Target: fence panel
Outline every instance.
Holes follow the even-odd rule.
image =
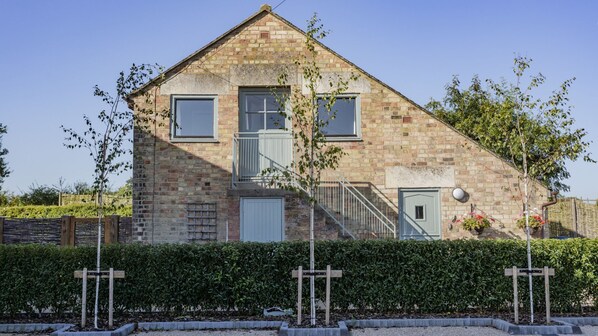
[[[95,245],[97,242],[97,236],[98,218],[75,218],[75,246],[90,245]],[[104,242],[104,236],[102,236],[102,242]],[[104,230],[102,233],[105,234]]]
[[[4,221],[3,235],[2,242],[6,244],[33,243],[39,243],[60,245],[61,239],[61,218],[56,219],[52,218],[48,219],[12,219],[6,218]]]
[[[565,198],[559,200],[557,204],[548,207],[548,223],[551,237],[575,237],[598,238],[598,206],[595,200],[587,200],[575,198]]]
[[[76,218],[72,217],[58,218],[33,219],[25,218],[4,218],[0,217],[0,222],[2,229],[0,232],[0,243],[7,244],[38,243],[43,244],[66,245],[73,245],[77,246],[86,245],[95,245],[97,242],[97,218]],[[116,224],[112,226],[118,233],[118,243],[132,243],[132,217],[109,216],[105,218],[106,222],[113,220],[119,220]],[[102,243],[107,242],[102,236]],[[104,237],[107,230],[103,230]],[[112,239],[117,239],[114,234]]]
[[[124,244],[122,243],[128,244],[133,242],[133,236],[132,231],[133,233],[132,224],[132,217],[120,217],[120,220],[118,228],[119,231],[118,236],[118,243]]]

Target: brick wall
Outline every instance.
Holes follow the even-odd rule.
[[[156,94],[158,110],[169,109],[170,94],[212,94],[218,97],[218,141],[213,143],[171,143],[168,120],[159,120],[162,124],[145,131],[137,131],[135,138],[134,179],[134,233],[137,241],[153,243],[187,241],[186,204],[200,202],[216,202],[218,215],[217,228],[219,240],[239,238],[239,195],[231,190],[232,139],[239,126],[239,107],[238,96],[240,88],[276,86],[278,74],[284,69],[294,70],[292,61],[305,52],[304,36],[272,14],[263,12],[168,73],[168,79],[159,87],[152,88]],[[503,161],[428,114],[408,99],[360,70],[334,53],[318,46],[318,62],[325,76],[336,74],[346,75],[352,71],[360,74],[360,78],[351,84],[348,92],[359,94],[361,101],[361,121],[362,141],[337,143],[349,154],[342,159],[340,171],[350,181],[368,181],[396,205],[399,189],[412,187],[413,179],[404,178],[408,174],[439,177],[431,180],[423,179],[419,187],[439,187],[441,199],[442,237],[450,239],[472,236],[452,223],[453,218],[469,211],[472,204],[497,220],[493,228],[485,231],[483,236],[502,237],[524,236],[513,223],[522,210],[517,171]],[[291,196],[285,196],[286,238],[291,239],[306,238],[305,225],[307,209]],[[451,197],[452,188],[459,186],[471,195],[467,203],[460,203]],[[536,207],[546,198],[547,190],[535,185],[534,203]],[[321,238],[334,237],[320,217]],[[301,77],[290,75],[289,80],[291,86],[301,85]],[[254,196],[264,192],[256,190]]]

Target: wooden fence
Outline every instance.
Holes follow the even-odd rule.
[[[73,246],[94,245],[97,241],[97,228],[98,218],[78,218],[71,216],[64,216],[60,218],[34,219],[22,219],[8,218],[0,217],[0,244],[9,244],[32,243],[51,244],[63,246]],[[116,243],[132,243],[132,218],[113,215],[105,218],[103,228],[103,242],[107,244]]]
[[[547,207],[548,215],[548,224],[550,237],[575,237],[598,238],[598,205],[596,200],[586,200],[575,198],[565,198],[559,200],[557,204]]]

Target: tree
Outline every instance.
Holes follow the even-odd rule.
[[[568,159],[573,161],[582,156],[585,161],[595,162],[590,156],[588,149],[590,143],[582,140],[586,133],[584,129],[572,129],[571,107],[568,102],[568,91],[574,79],[567,80],[545,100],[535,97],[534,93],[546,80],[542,74],[527,76],[525,71],[530,68],[531,59],[523,57],[515,57],[513,70],[516,80],[515,84],[486,80],[488,88],[484,90],[478,77],[474,77],[469,90],[460,91],[458,78],[454,77],[452,83],[448,85],[444,105],[436,101],[431,101],[427,106],[440,117],[461,131],[497,153],[521,170],[520,180],[526,233],[528,276],[531,318],[533,324],[534,318],[531,246],[530,241],[530,181],[536,179],[555,189],[569,190],[562,180],[570,175],[566,169],[564,162]]]
[[[58,190],[52,187],[45,185],[39,185],[35,183],[29,186],[29,192],[25,193],[20,197],[21,201],[24,205],[58,205],[59,201],[59,194]]]
[[[93,194],[94,192],[93,188],[87,182],[81,181],[76,181],[75,183],[74,181],[72,188],[74,193],[80,195]]]
[[[314,213],[316,200],[315,195],[320,183],[320,178],[323,171],[336,169],[344,153],[341,147],[328,143],[323,130],[337,116],[334,107],[338,95],[348,90],[349,81],[356,79],[352,73],[349,79],[344,79],[339,76],[321,86],[323,78],[318,60],[317,41],[322,39],[328,34],[315,13],[308,23],[305,44],[307,52],[294,62],[303,79],[303,87],[299,85],[292,87],[290,94],[285,94],[273,89],[272,91],[281,107],[287,106],[290,101],[290,111],[279,111],[285,118],[291,121],[291,132],[293,140],[295,158],[290,167],[278,168],[267,168],[261,174],[272,177],[271,183],[280,188],[297,192],[305,197],[310,206],[310,262],[309,269],[313,272],[315,266],[314,243]],[[315,326],[315,278],[312,274],[310,278],[310,323]],[[288,72],[283,72],[278,79],[278,85],[283,86],[288,86]],[[324,86],[328,92],[322,94],[318,89]],[[303,88],[307,88],[308,94],[303,94]],[[325,112],[325,116],[318,115]]]
[[[133,187],[132,178],[129,178],[125,183],[123,186],[119,187],[115,193],[116,195],[124,197],[132,197],[132,191]]]
[[[95,121],[86,115],[83,116],[86,129],[81,133],[71,128],[60,127],[67,134],[64,145],[68,148],[85,148],[94,161],[95,165],[92,187],[98,198],[98,229],[96,262],[96,273],[100,272],[100,259],[103,213],[104,207],[103,196],[109,184],[109,176],[121,174],[131,167],[130,158],[132,151],[130,144],[132,140],[131,133],[138,120],[143,126],[153,115],[155,120],[155,111],[144,108],[139,108],[139,114],[135,115],[126,103],[127,97],[149,81],[153,74],[161,70],[159,66],[144,64],[138,66],[134,64],[130,67],[128,74],[121,71],[116,81],[115,95],[102,90],[96,85],[94,89],[94,96],[98,97],[107,105],[108,109],[99,112]],[[98,301],[100,276],[96,275],[96,285],[94,315],[94,326],[98,329]],[[144,96],[146,105],[152,106],[153,96],[151,92],[146,92]]]
[[[6,162],[4,157],[8,154],[8,150],[2,146],[2,140],[3,134],[7,134],[7,127],[1,123],[0,124],[0,192],[2,189],[2,183],[4,182],[4,178],[5,178],[9,176],[11,171],[8,168],[7,162]]]
[[[434,114],[466,135],[497,154],[521,170],[524,166],[524,160],[528,162],[529,175],[537,179],[553,190],[569,191],[569,187],[563,181],[571,175],[566,167],[567,160],[574,161],[580,158],[588,162],[596,162],[590,157],[589,148],[590,142],[583,140],[588,133],[582,128],[575,128],[571,114],[572,108],[569,104],[568,92],[575,78],[566,80],[546,99],[535,98],[534,93],[545,81],[545,77],[540,74],[531,77],[527,88],[521,90],[519,82],[524,76],[532,60],[518,57],[515,61],[517,84],[509,83],[504,80],[496,82],[490,79],[482,81],[478,76],[474,76],[469,87],[465,89],[461,88],[461,82],[456,75],[446,87],[446,94],[442,101],[432,100],[425,106]],[[525,138],[525,150],[522,145],[521,137]],[[521,130],[521,134],[514,130]]]

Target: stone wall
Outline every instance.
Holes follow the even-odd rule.
[[[186,206],[190,203],[215,202],[217,206],[217,240],[239,239],[239,194],[231,190],[232,139],[239,126],[239,88],[277,86],[277,75],[284,69],[290,73],[289,86],[303,85],[293,61],[305,53],[304,36],[279,17],[267,12],[261,12],[235,30],[167,72],[165,83],[148,89],[156,94],[156,106],[158,110],[170,108],[170,94],[205,94],[218,95],[218,138],[216,142],[202,143],[170,142],[169,120],[160,120],[146,131],[137,130],[135,138],[134,179],[134,229],[137,241],[152,243],[188,241]],[[340,172],[350,181],[370,182],[396,209],[399,188],[439,188],[441,199],[442,239],[472,237],[453,223],[454,219],[469,211],[472,205],[497,220],[493,228],[482,235],[492,237],[522,237],[514,222],[521,212],[518,172],[505,162],[435,118],[398,92],[372,77],[330,50],[317,46],[318,61],[325,78],[337,75],[346,77],[352,72],[360,74],[359,79],[351,84],[348,92],[360,95],[362,140],[337,143],[348,153],[341,162]],[[291,239],[306,239],[307,209],[289,196],[285,196],[286,238]],[[469,200],[463,204],[451,198],[451,190],[461,186],[469,195]],[[547,190],[535,184],[534,204],[537,208],[546,198]],[[322,239],[335,236],[329,229]],[[325,226],[325,220],[319,218],[320,228]]]

